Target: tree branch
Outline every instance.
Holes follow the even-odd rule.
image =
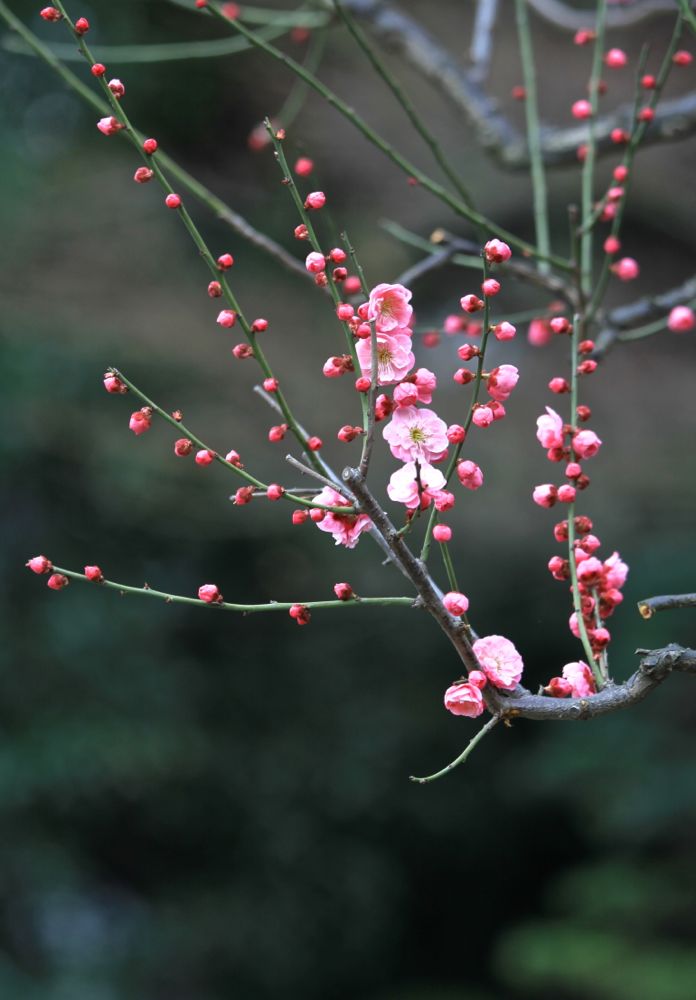
[[[576,30],[587,27],[589,16],[586,10],[573,8],[558,0],[528,0],[529,4],[541,18],[563,29]],[[612,9],[608,11],[607,26],[612,28],[632,25],[653,16],[675,10],[673,0],[647,0],[647,2],[635,3],[629,7]]]
[[[663,317],[675,306],[696,298],[696,275],[693,275],[682,284],[658,295],[644,297],[624,306],[619,307],[611,311],[606,318],[601,328],[592,357],[596,359],[603,357],[620,337],[621,332],[630,330],[639,324]]]
[[[696,607],[696,594],[683,594],[681,595],[668,595],[660,596],[644,599],[638,602],[638,609],[643,618],[648,619],[652,617],[655,612],[679,608]]]
[[[642,656],[638,669],[627,681],[620,685],[609,684],[602,691],[587,698],[561,699],[532,694],[520,686],[511,696],[499,695],[501,705],[498,712],[503,719],[526,718],[542,721],[566,721],[589,720],[633,705],[641,701],[673,671],[696,674],[696,650],[672,644],[653,651],[637,650]]]
[[[399,56],[443,94],[465,115],[480,146],[498,160],[501,166],[513,170],[526,170],[530,163],[526,139],[501,112],[496,101],[485,92],[442,45],[416,21],[393,6],[380,0],[343,0],[344,5],[365,22],[384,48]],[[643,141],[647,145],[687,138],[696,131],[696,92],[661,103]],[[541,137],[541,149],[545,166],[577,164],[577,148],[586,140],[587,124],[563,128],[543,127]],[[626,128],[632,123],[633,107],[627,103],[613,113],[596,119],[597,156],[615,152],[617,147],[611,140],[611,131],[616,127]],[[581,27],[587,22],[587,14],[583,11]],[[613,10],[612,17],[629,12]],[[671,2],[660,10],[674,9]],[[610,19],[609,24],[620,23]]]

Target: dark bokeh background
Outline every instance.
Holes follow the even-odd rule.
[[[400,612],[318,613],[300,630],[285,615],[241,618],[131,599],[77,585],[53,595],[21,565],[39,551],[72,568],[96,562],[113,578],[193,595],[202,581],[215,580],[229,600],[329,597],[334,580],[349,579],[360,593],[400,593],[402,584],[367,539],[351,554],[311,527],[292,530],[284,504],[233,508],[227,498],[234,484],[221,468],[202,469],[173,457],[171,432],[159,424],[138,440],[126,429],[132,401],[104,395],[101,372],[114,363],[167,408],[181,407],[197,433],[221,450],[235,446],[259,475],[283,480],[285,447],[265,441],[271,414],[251,391],[257,370],[233,361],[206,291],[207,274],[157,188],[132,185],[135,162],[127,144],[100,136],[89,111],[33,59],[1,53],[2,368],[4,517],[0,763],[0,996],[9,1000],[221,1000],[232,998],[415,1000],[571,999],[690,1000],[696,995],[693,835],[696,814],[696,695],[687,679],[677,677],[632,712],[578,726],[519,724],[491,735],[464,769],[430,787],[414,787],[406,776],[434,770],[459,753],[475,726],[444,712],[441,692],[459,671],[447,643],[425,617]],[[617,547],[631,567],[625,603],[612,621],[612,664],[619,679],[633,670],[635,647],[696,640],[688,611],[643,623],[634,608],[640,596],[694,589],[694,337],[666,334],[615,350],[582,389],[605,447],[593,463],[594,487],[582,498],[608,553]],[[523,372],[506,421],[470,443],[485,468],[487,488],[458,502],[454,552],[479,632],[504,632],[523,652],[531,688],[580,653],[567,630],[567,596],[546,571],[553,517],[530,504],[531,487],[549,474],[533,433],[549,377],[564,370],[563,344],[535,352],[521,338],[494,351]],[[287,74],[254,53],[212,62],[109,66],[126,84],[130,117],[231,204],[299,255],[289,233],[297,221],[269,153],[251,154],[245,137],[264,114],[278,112],[291,84]],[[469,229],[397,172],[333,112],[311,97],[290,132],[288,150],[311,153],[330,200],[327,246],[347,224],[372,283],[392,279],[417,257],[379,227],[388,216],[427,236],[437,224],[469,236]],[[248,314],[269,316],[266,349],[300,411],[339,468],[355,451],[334,441],[335,427],[355,419],[354,395],[319,376],[322,362],[339,344],[326,300],[192,205],[213,250],[234,252],[233,284]],[[643,264],[640,283],[610,292],[615,302],[675,285],[694,269],[694,142],[645,151],[637,168],[623,247]],[[466,177],[482,209],[522,235],[532,235],[528,179],[499,172],[473,145],[465,121],[400,65],[399,74]],[[399,111],[344,35],[332,32],[320,74],[405,151],[431,167]],[[161,1],[82,6],[93,22],[92,45],[214,36],[212,27]],[[545,119],[567,124],[569,103],[583,94],[589,56],[565,34],[534,21]],[[419,326],[439,325],[477,278],[453,267],[423,280],[415,287]],[[404,4],[465,59],[473,4]],[[519,122],[508,93],[520,76],[510,5],[504,2],[490,86]],[[451,422],[461,414],[461,392],[450,380],[457,345],[447,339],[418,359],[442,375],[437,409]],[[671,25],[661,19],[611,38],[634,59],[647,36],[654,69]],[[565,205],[578,194],[578,170],[566,169],[551,178],[557,246],[565,247]],[[496,303],[502,313],[548,303],[509,281]],[[13,8],[47,39],[63,36],[18,0]],[[608,105],[630,94],[629,73],[612,76]],[[693,70],[681,70],[668,93],[693,85]],[[375,467],[377,488],[394,463],[382,454]]]

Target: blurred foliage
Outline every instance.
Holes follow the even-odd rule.
[[[278,475],[279,454],[264,441],[270,415],[250,391],[257,376],[250,366],[230,365],[194,253],[155,190],[134,188],[129,150],[96,134],[92,117],[30,58],[0,53],[0,203],[4,233],[0,247],[3,510],[0,707],[0,996],[5,1000],[263,1000],[267,998],[402,1000],[690,1000],[696,993],[693,839],[696,799],[695,697],[687,678],[676,678],[632,712],[584,725],[498,727],[462,772],[425,789],[408,784],[407,774],[431,771],[459,753],[473,729],[442,710],[441,692],[459,670],[439,632],[418,614],[315,615],[309,629],[298,629],[284,616],[240,618],[122,598],[78,585],[51,595],[21,565],[40,550],[66,566],[97,562],[114,578],[193,594],[202,580],[215,580],[229,599],[320,597],[340,578],[366,593],[394,592],[401,584],[365,541],[350,554],[310,527],[291,530],[282,504],[233,509],[224,469],[201,470],[172,457],[169,431],[159,426],[137,441],[126,430],[130,401],[105,397],[100,373],[116,363],[165,407],[180,407],[204,439],[241,450],[261,475]],[[680,611],[644,623],[633,608],[646,594],[694,590],[693,338],[664,336],[614,352],[584,389],[605,447],[596,460],[587,506],[608,549],[618,548],[632,567],[624,605],[612,621],[612,661],[620,678],[632,671],[635,647],[694,641],[694,616]],[[495,358],[520,364],[524,378],[491,452],[472,440],[471,456],[484,462],[488,489],[465,499],[454,545],[480,632],[505,631],[524,653],[531,687],[543,682],[578,652],[566,629],[567,595],[548,577],[549,517],[528,502],[531,488],[548,470],[532,433],[548,380],[565,363],[561,344],[533,353],[519,337]],[[253,53],[207,62],[128,66],[128,112],[216,191],[290,249],[294,217],[269,156],[250,154],[244,142],[254,124],[283,103],[289,80]],[[330,192],[331,238],[347,222],[371,280],[389,279],[417,257],[379,230],[379,217],[390,216],[426,235],[438,224],[458,227],[425,193],[409,186],[330,111],[310,98],[288,142],[318,160],[317,183]],[[353,418],[353,395],[317,377],[334,333],[325,303],[195,207],[211,245],[235,253],[234,282],[250,312],[269,315],[268,349],[300,403],[312,392],[311,420],[328,427],[326,452],[338,465],[350,452],[328,439],[332,427]],[[667,288],[694,269],[693,143],[646,152],[635,179],[624,244],[644,264],[640,293]],[[492,167],[442,100],[394,63],[490,215],[529,237],[529,185]],[[92,45],[211,38],[210,26],[161,1],[83,6],[93,23]],[[348,40],[333,33],[322,73],[420,163],[420,149]],[[535,21],[546,118],[564,122],[585,70],[584,55]],[[440,324],[471,279],[453,268],[428,277],[415,289],[419,325]],[[463,56],[474,6],[440,1],[432,5],[404,4]],[[502,20],[490,85],[512,115],[521,114],[507,96],[519,73],[512,24]],[[441,376],[441,406],[454,420],[459,396],[449,377],[455,354],[447,340],[424,361]],[[559,246],[564,238],[565,203],[577,193],[577,172],[564,170],[552,179]],[[544,304],[538,295],[507,285],[497,301],[502,311]],[[18,2],[14,6],[48,40],[53,30]],[[645,34],[638,30],[620,39],[634,59]],[[659,20],[651,31],[656,54],[669,25]]]

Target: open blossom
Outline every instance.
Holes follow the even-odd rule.
[[[377,331],[381,333],[389,332],[399,328],[408,327],[414,310],[409,304],[412,294],[410,290],[399,284],[391,285],[383,282],[371,290],[368,305],[368,319],[375,322]]]
[[[503,636],[492,635],[477,639],[473,644],[473,649],[481,668],[490,682],[497,687],[506,690],[513,690],[519,682],[523,671],[523,663],[522,658],[512,642]]]
[[[508,364],[504,364],[493,369],[490,373],[487,382],[487,390],[490,396],[496,401],[503,402],[508,399],[519,379],[519,373],[517,367]]]
[[[378,383],[382,385],[400,381],[406,377],[415,363],[415,357],[412,351],[411,330],[399,330],[392,334],[379,334],[376,339],[377,343],[378,367]],[[356,351],[363,375],[369,377],[371,372],[372,357],[371,352],[371,339],[358,340]]]
[[[562,448],[564,443],[563,426],[563,419],[552,409],[546,406],[546,415],[541,415],[537,420],[537,438],[543,448]]]
[[[389,423],[383,430],[383,436],[388,443],[394,457],[404,462],[417,461],[429,463],[442,457],[448,446],[447,431],[446,424],[432,410],[410,406],[402,406],[395,410]]]
[[[317,522],[317,527],[321,530],[332,534],[337,545],[341,544],[351,549],[355,547],[362,532],[369,529],[371,525],[371,519],[365,514],[354,515],[340,514],[326,511],[322,520]],[[349,501],[333,488],[327,486],[317,495],[313,497],[312,502],[316,504],[341,507],[350,506]]]
[[[452,714],[474,718],[480,716],[484,710],[483,696],[478,686],[470,682],[463,682],[449,687],[445,693],[444,700],[445,706]]]
[[[598,436],[593,431],[585,429],[575,434],[572,439],[572,447],[577,456],[582,459],[588,459],[596,455],[602,443]]]
[[[441,471],[426,463],[420,463],[417,477],[416,463],[411,461],[406,463],[402,468],[393,473],[387,487],[387,493],[391,500],[404,504],[410,509],[416,509],[421,503],[422,496],[419,492],[418,480],[420,480],[421,488],[427,500],[446,487],[446,479]]]

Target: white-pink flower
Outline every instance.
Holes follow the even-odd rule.
[[[594,678],[590,667],[583,661],[569,663],[565,665],[562,672],[563,678],[571,685],[571,692],[573,697],[586,697],[595,693],[596,689]]]
[[[598,436],[592,430],[587,429],[577,432],[572,439],[572,446],[574,451],[579,458],[588,459],[596,455],[602,443]]]
[[[442,490],[446,484],[446,480],[441,471],[426,463],[420,464],[417,477],[416,463],[408,462],[400,469],[393,473],[387,487],[387,493],[391,500],[404,504],[410,509],[414,509],[420,505],[421,501],[418,484],[419,479],[421,488],[426,495],[431,496]]]
[[[563,420],[553,409],[547,406],[545,415],[541,415],[537,420],[537,432],[536,436],[542,447],[549,449],[563,447],[564,440],[563,431]]]
[[[369,529],[371,525],[371,520],[366,514],[352,515],[344,515],[327,511],[323,519],[317,523],[317,527],[321,530],[332,534],[337,545],[341,544],[351,549],[355,547],[362,532]],[[334,506],[341,507],[350,506],[349,501],[333,488],[327,486],[317,495],[313,497],[312,502],[326,506]]]
[[[478,638],[473,644],[473,649],[480,666],[490,682],[497,687],[506,690],[513,690],[519,682],[523,671],[523,662],[522,658],[512,642],[504,637],[496,635]]]
[[[383,436],[388,443],[394,457],[404,462],[416,461],[429,463],[442,457],[448,446],[447,431],[446,424],[432,410],[410,406],[402,406],[395,410],[390,421],[383,430]]]
[[[378,384],[382,385],[399,382],[407,376],[415,363],[415,357],[412,351],[411,330],[405,329],[392,334],[381,333],[376,337],[378,362]],[[370,377],[372,362],[371,338],[358,340],[356,351],[363,375]]]
[[[409,304],[412,294],[410,290],[399,284],[391,285],[383,282],[371,290],[368,305],[368,319],[374,321],[378,332],[389,332],[402,327],[408,327],[414,310]]]
[[[621,589],[625,582],[628,574],[628,565],[620,559],[619,553],[615,551],[603,564],[604,587],[607,589]]]
[[[482,714],[484,710],[483,697],[480,690],[475,684],[468,682],[463,682],[449,687],[445,693],[444,704],[448,711],[455,715],[475,718]]]

